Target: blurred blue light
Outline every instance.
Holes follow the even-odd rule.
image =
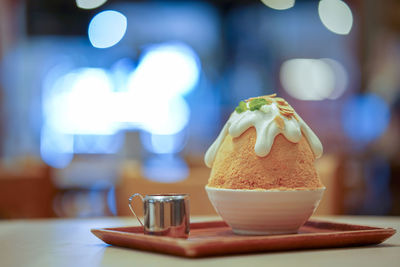
[[[110,154],[117,153],[122,145],[123,141],[122,135],[118,134],[112,135],[74,135],[74,153],[91,154]]]
[[[115,133],[117,129],[113,119],[114,114],[110,111],[113,98],[113,86],[108,73],[105,70],[96,68],[81,68],[70,72],[62,76],[53,83],[49,90],[44,93],[43,99],[44,119],[48,127],[50,127],[62,133],[69,134],[102,134],[106,135]]]
[[[164,153],[174,153],[177,149],[177,136],[175,135],[156,135],[152,134],[151,137],[151,144],[154,152],[159,154]]]
[[[388,104],[381,98],[377,95],[372,93],[355,96],[347,101],[344,106],[342,113],[342,122],[346,135],[354,141],[361,143],[367,143],[372,141],[381,136],[387,128],[390,118],[390,110]]]
[[[157,182],[170,183],[181,181],[187,178],[189,174],[189,170],[187,165],[184,160],[178,157],[174,157],[173,155],[158,155],[145,161],[142,170],[145,177],[149,179]]]
[[[114,216],[117,216],[117,206],[116,201],[115,186],[112,186],[110,190],[108,191],[107,196],[107,204],[110,211]]]
[[[133,90],[144,90],[150,95],[157,95],[163,97],[170,97],[179,94],[183,95],[188,93],[193,90],[199,80],[201,68],[199,58],[192,48],[182,43],[169,43],[165,44],[155,45],[149,47],[142,58],[135,72],[132,73],[128,86]]]
[[[142,128],[154,134],[163,135],[171,135],[179,132],[185,128],[189,121],[190,113],[190,109],[185,99],[179,95],[169,99],[163,99],[159,97],[153,97],[150,102],[151,102],[152,106],[141,109],[146,111],[142,113]],[[145,105],[150,104],[145,101],[144,102]]]
[[[41,138],[40,149],[42,159],[51,166],[58,168],[66,167],[72,159],[74,153],[113,153],[117,152],[121,144],[121,137],[115,134],[118,129],[118,126],[114,119],[114,114],[111,109],[114,99],[113,87],[108,73],[104,69],[90,68],[80,68],[63,74],[59,73],[57,78],[51,72],[47,78],[44,87],[42,100],[43,114],[43,125],[41,131]]]
[[[111,10],[107,10],[101,12],[94,16],[90,22],[88,29],[88,33],[89,39],[92,45],[97,48],[106,48],[111,47],[117,44],[124,36],[126,32],[127,26],[127,19],[124,15],[119,12]]]
[[[126,86],[130,75],[133,70],[134,72],[135,66],[135,65],[134,61],[130,58],[125,57],[125,58],[120,59],[113,64],[110,69],[112,81],[113,81],[115,91],[118,92],[126,92],[128,88]]]
[[[159,135],[146,132],[142,131],[140,136],[141,142],[146,150],[153,153],[160,154],[167,154],[176,153],[180,152],[183,148],[185,144],[185,131],[182,131],[175,134],[167,135]]]
[[[63,168],[67,166],[71,162],[73,158],[73,136],[54,131],[48,127],[44,126],[41,131],[40,151],[41,157],[47,164],[55,168]]]
[[[71,160],[74,153],[116,153],[121,146],[121,138],[117,138],[117,131],[131,129],[139,129],[148,132],[150,137],[147,148],[151,153],[164,154],[178,153],[183,147],[185,137],[182,133],[188,124],[190,116],[190,108],[183,95],[188,93],[196,87],[200,76],[201,69],[199,59],[196,54],[189,46],[179,43],[167,43],[148,47],[143,55],[136,68],[132,60],[125,58],[115,63],[108,71],[102,68],[80,68],[74,69],[69,65],[48,73],[43,84],[42,106],[43,110],[43,121],[41,145],[41,152],[43,159],[51,165],[57,167],[66,167]],[[52,140],[57,140],[65,136],[69,137],[69,148],[68,153],[64,151],[62,146],[51,146]]]

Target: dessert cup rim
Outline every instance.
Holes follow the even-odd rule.
[[[313,189],[292,189],[288,190],[270,189],[233,189],[221,188],[211,187],[207,185],[205,187],[206,190],[220,191],[225,192],[268,192],[272,193],[285,192],[318,192],[325,191],[326,189],[326,187],[317,188]]]

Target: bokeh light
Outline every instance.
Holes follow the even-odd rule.
[[[348,82],[347,73],[342,65],[338,61],[331,59],[313,59],[299,58],[297,59],[291,59],[284,62],[281,67],[280,74],[281,83],[286,92],[293,97],[302,100],[313,100],[336,99],[342,95],[347,87]]]
[[[115,186],[112,186],[109,190],[107,194],[107,205],[111,213],[115,216],[117,216],[117,208],[116,197]]]
[[[88,29],[88,36],[91,43],[94,47],[99,48],[108,48],[113,46],[117,44],[124,36],[126,32],[127,26],[127,19],[122,13],[112,10],[107,10],[96,14],[90,22]]]
[[[364,144],[372,141],[380,137],[385,131],[388,125],[390,118],[390,110],[388,105],[382,98],[377,95],[369,92],[368,94],[360,95],[350,98],[343,107],[342,116],[342,122],[345,133],[353,142]]]
[[[273,9],[279,10],[283,10],[288,9],[294,6],[295,2],[295,0],[261,0],[261,2],[265,4],[267,6]]]
[[[139,64],[135,72],[133,72],[128,86],[133,90],[140,90],[145,91],[154,96],[169,97],[179,94],[183,95],[189,93],[196,85],[199,79],[201,69],[200,62],[196,53],[187,45],[180,43],[166,43],[168,44],[155,45],[148,47]]]
[[[141,126],[141,128],[153,134],[160,135],[171,135],[180,132],[189,123],[190,109],[186,101],[183,97],[194,89],[198,82],[201,70],[200,62],[195,52],[187,45],[180,43],[166,43],[164,44],[149,46],[140,61],[137,67],[130,76],[127,85],[129,93],[129,98],[131,102],[131,109],[135,109],[138,111],[122,112],[120,114],[132,114],[124,119],[127,121],[137,121]],[[140,114],[140,118],[137,118],[135,114]]]
[[[108,1],[106,0],[76,0],[76,6],[82,9],[94,9],[101,6],[102,5]]]
[[[189,169],[187,165],[184,160],[178,157],[171,155],[157,155],[152,157],[145,161],[142,170],[144,176],[149,179],[153,181],[167,183],[172,183],[176,182],[181,181],[187,178],[189,174]]]
[[[73,135],[58,132],[49,127],[44,126],[41,131],[40,150],[41,157],[45,163],[55,168],[63,168],[67,166],[72,161],[73,157],[73,148],[74,144]]]
[[[183,96],[193,90],[197,83],[200,75],[200,63],[196,54],[189,46],[182,44],[172,44],[168,43],[149,47],[136,67],[125,60],[112,65],[111,72],[102,68],[91,68],[63,69],[49,72],[45,80],[43,91],[43,121],[41,141],[41,156],[49,165],[59,168],[67,166],[72,159],[74,153],[100,153],[105,154],[117,152],[121,145],[121,136],[117,134],[120,130],[134,129],[143,130],[148,133],[148,142],[144,142],[145,149],[156,154],[166,154],[177,153],[183,148],[185,136],[182,132],[189,123],[190,113],[189,105]],[[125,84],[117,83],[112,75],[117,75],[124,80]]]
[[[334,89],[328,97],[330,99],[337,99],[343,95],[348,86],[349,79],[347,71],[341,63],[335,60],[327,58],[320,59],[328,64],[333,72],[335,77],[334,85]]]
[[[318,8],[318,13],[322,23],[329,30],[337,34],[345,35],[349,33],[352,27],[353,23],[353,16],[351,10],[348,5],[344,2],[340,0],[320,0]]]
[[[44,115],[47,126],[60,132],[68,134],[111,134],[115,133],[116,129],[113,123],[113,114],[109,112],[112,100],[113,86],[108,74],[105,70],[97,68],[80,68],[72,71],[60,77],[53,85],[52,89],[48,91],[44,98],[43,109],[44,107]]]
[[[177,143],[177,138],[175,138],[175,135],[158,135],[152,134],[151,137],[151,146],[154,152],[158,154],[176,153],[179,148]]]
[[[41,129],[41,135],[40,150],[42,159],[51,166],[57,168],[64,168],[69,164],[73,157],[73,153],[115,153],[121,143],[119,138],[112,138],[108,135],[113,135],[118,129],[113,119],[113,114],[110,110],[110,104],[113,100],[113,87],[109,75],[105,70],[98,68],[80,68],[68,72],[48,83],[43,91],[43,125]]]
[[[146,150],[152,153],[159,154],[171,154],[180,152],[184,148],[185,142],[186,137],[184,131],[177,133],[169,135],[162,135],[154,134],[144,131],[142,131],[140,135],[140,139],[143,146]]]
[[[334,89],[334,73],[327,63],[318,59],[291,59],[282,63],[280,74],[280,79],[283,86],[287,93],[293,97],[302,100],[321,100],[326,98],[331,94]]]
[[[143,107],[137,111],[139,112],[142,111],[142,127],[146,130],[154,134],[163,135],[169,135],[177,133],[184,129],[188,123],[190,115],[190,109],[187,103],[183,97],[178,95],[172,98],[166,99],[158,97],[151,98],[148,102],[143,100],[141,104]]]

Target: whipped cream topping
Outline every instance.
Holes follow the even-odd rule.
[[[311,129],[293,109],[294,116],[284,116],[280,110],[280,104],[273,98],[271,98],[272,102],[273,103],[264,105],[258,110],[251,111],[247,110],[241,113],[234,111],[228,120],[217,138],[207,151],[205,155],[205,162],[207,166],[211,168],[215,159],[217,153],[223,141],[228,134],[234,138],[239,136],[252,126],[256,129],[257,135],[255,146],[255,154],[260,157],[268,156],[276,136],[281,133],[291,142],[296,143],[300,141],[303,134],[307,140],[316,159],[322,155],[323,149],[321,142]],[[249,103],[247,103],[247,107],[249,107]]]

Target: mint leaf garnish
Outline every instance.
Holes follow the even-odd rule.
[[[249,103],[249,108],[251,111],[258,110],[264,105],[269,104],[271,104],[271,102],[268,102],[266,99],[262,98],[258,98],[251,100]]]
[[[247,110],[248,110],[246,103],[244,101],[240,101],[238,106],[235,109],[236,112],[240,114],[241,113]]]

